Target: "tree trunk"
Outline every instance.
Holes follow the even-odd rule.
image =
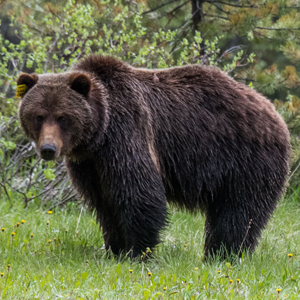
[[[192,0],[192,14],[193,26],[193,30],[194,34],[198,27],[198,24],[202,22],[204,18],[203,13],[203,3],[206,1],[204,0]]]

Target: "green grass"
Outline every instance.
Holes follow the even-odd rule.
[[[175,210],[171,213],[171,224],[164,233],[162,242],[154,252],[151,258],[144,262],[132,261],[125,257],[114,259],[107,256],[103,247],[103,238],[94,215],[89,210],[83,209],[78,229],[78,235],[75,234],[81,207],[71,204],[62,210],[58,209],[49,214],[32,202],[25,210],[19,200],[12,205],[2,197],[0,201],[0,228],[4,227],[6,231],[0,233],[0,272],[5,273],[0,280],[0,299],[163,299],[300,299],[300,209],[297,194],[281,202],[263,235],[258,247],[252,256],[247,255],[231,265],[225,261],[214,261],[209,264],[203,262],[203,238],[204,217],[200,215],[191,215]],[[25,219],[25,224],[15,225]],[[290,259],[288,253],[294,254]],[[15,237],[10,235],[15,231]],[[281,289],[280,294],[275,289]]]

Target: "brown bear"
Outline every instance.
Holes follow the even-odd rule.
[[[132,256],[139,256],[147,247],[152,248],[159,243],[159,235],[166,225],[168,217],[167,201],[191,212],[202,211],[206,216],[206,226],[205,257],[219,253],[230,252],[237,253],[246,249],[253,250],[283,191],[289,169],[288,164],[290,152],[289,133],[286,125],[269,100],[243,84],[235,81],[217,68],[197,65],[151,70],[135,68],[112,57],[92,55],[77,63],[70,72],[59,74],[21,74],[16,83],[23,89],[19,110],[20,121],[25,132],[35,143],[41,157],[49,161],[64,155],[69,174],[74,185],[97,213],[97,217],[102,227],[106,248],[111,249],[114,254],[130,252]]]

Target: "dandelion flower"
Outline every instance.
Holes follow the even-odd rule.
[[[49,245],[51,243],[51,239],[49,239],[48,241]]]
[[[47,221],[47,226],[49,226],[49,223],[51,222]]]
[[[11,235],[13,238],[15,236],[15,232],[12,232]]]
[[[151,277],[152,273],[150,272],[148,272],[148,276]]]
[[[219,275],[221,272],[219,269],[218,271]]]
[[[48,211],[48,214],[52,214],[52,211]]]
[[[281,289],[276,289],[276,290],[279,294],[281,291]]]
[[[164,292],[167,288],[168,287],[163,287]]]
[[[198,270],[198,267],[193,268],[196,270]]]
[[[1,230],[2,230],[3,233],[5,230],[4,226]]]
[[[21,223],[24,224],[25,222],[25,220],[21,220]]]
[[[34,236],[33,232],[32,234],[31,232],[31,238],[35,237]]]
[[[37,250],[35,250],[35,253],[37,253]]]
[[[240,279],[235,280],[238,282],[236,283],[240,283]]]
[[[231,278],[229,281],[230,285],[233,281]]]
[[[17,222],[16,227],[19,227],[20,223],[18,223]]]
[[[2,271],[0,274],[1,278],[4,277],[4,273]]]
[[[184,244],[184,247],[187,247],[187,244]]]
[[[131,269],[128,271],[131,273],[134,271]]]
[[[289,252],[288,257],[293,257],[293,255],[294,254],[290,253]]]

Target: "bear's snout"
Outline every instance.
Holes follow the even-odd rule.
[[[43,145],[40,149],[41,157],[45,160],[50,161],[48,160],[53,160],[55,158],[56,148],[54,145],[46,144],[47,145]]]
[[[42,158],[48,161],[49,160],[54,160],[60,156],[63,143],[59,127],[57,124],[49,124],[47,123],[42,126],[37,145],[41,158]]]

